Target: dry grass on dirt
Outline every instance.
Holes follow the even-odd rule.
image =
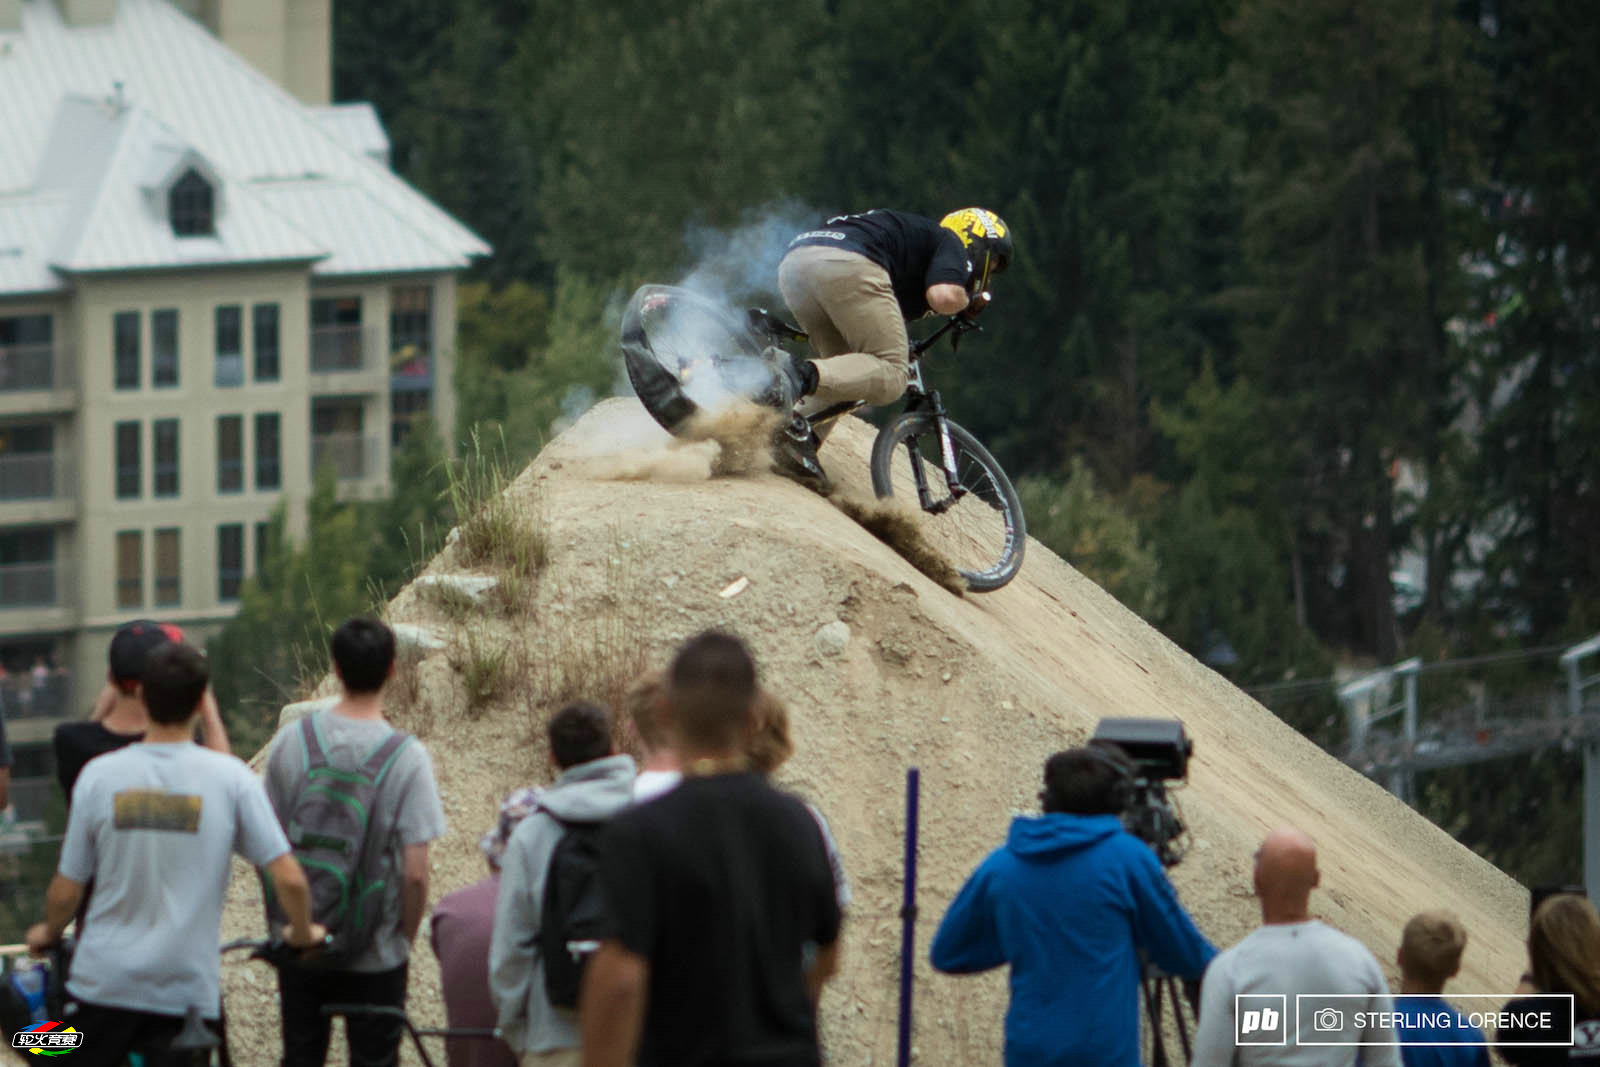
[[[1004,972],[967,979],[933,974],[925,949],[944,908],[972,868],[1003,839],[1013,813],[1035,811],[1040,766],[1050,753],[1084,741],[1101,716],[1181,718],[1197,746],[1182,804],[1194,841],[1173,882],[1203,931],[1220,945],[1235,942],[1258,922],[1250,887],[1251,854],[1268,829],[1288,823],[1305,829],[1321,847],[1322,883],[1312,905],[1323,918],[1364,941],[1390,973],[1402,925],[1417,910],[1443,907],[1458,913],[1472,937],[1454,991],[1509,992],[1523,967],[1525,891],[1357,773],[1330,758],[1170,643],[1035,541],[1017,580],[998,592],[956,598],[824,499],[755,465],[742,477],[712,477],[722,444],[673,445],[632,400],[601,403],[549,448],[501,494],[510,512],[540,527],[548,559],[512,602],[471,609],[443,604],[408,586],[389,607],[391,620],[423,625],[441,635],[441,647],[408,661],[389,696],[397,722],[420,735],[433,757],[451,830],[431,851],[433,899],[477,880],[486,870],[475,843],[512,787],[550,781],[540,726],[560,701],[579,695],[611,701],[640,670],[665,664],[679,641],[710,625],[738,632],[756,652],[763,683],[788,702],[797,754],[781,772],[782,783],[817,803],[832,824],[857,895],[844,931],[842,970],[821,1001],[822,1032],[832,1065],[891,1064],[895,1045],[905,770],[919,766],[923,785],[915,979],[917,1063],[940,1065],[998,1063],[1006,994]],[[226,1002],[245,1065],[277,1061],[276,1009],[269,975],[258,965],[225,967]],[[870,426],[843,419],[821,455],[845,499],[869,499]],[[420,943],[411,966],[409,1008],[418,1024],[443,1023],[436,963]],[[696,448],[704,449],[703,477],[644,474],[618,485],[617,457],[634,449],[643,465]],[[224,936],[260,930],[257,880],[241,874],[231,887]],[[428,565],[429,575],[501,573],[455,544]],[[467,664],[505,649],[495,686],[469,682]]]

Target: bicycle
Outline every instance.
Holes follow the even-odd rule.
[[[206,1022],[200,1006],[190,1005],[186,1010],[180,1030],[167,1045],[165,1051],[173,1053],[188,1067],[233,1067],[228,1042],[225,1004],[220,1011],[214,1026]],[[423,1067],[436,1067],[422,1039],[428,1037],[481,1040],[501,1038],[498,1028],[444,1028],[416,1027],[402,1008],[390,1006],[351,1004],[329,1004],[322,1009],[326,1016],[385,1015],[398,1018],[405,1033],[410,1036]],[[301,955],[280,939],[258,939],[244,938],[225,943],[219,947],[219,955],[248,950],[250,960],[260,960],[277,967]],[[56,976],[69,973],[74,941],[67,937],[52,948],[49,960]],[[60,1018],[66,1003],[65,991],[59,981],[53,984],[50,1011],[53,1017]],[[145,1055],[134,1051],[127,1059],[128,1067],[140,1067],[145,1061]]]
[[[927,532],[976,593],[997,590],[1013,579],[1020,569],[1026,544],[1025,518],[1014,487],[997,461],[971,433],[948,418],[939,392],[927,386],[922,357],[948,335],[954,352],[965,333],[981,328],[971,316],[953,315],[928,336],[912,341],[904,409],[878,431],[869,461],[874,492],[880,498],[914,499],[923,512],[940,520]],[[742,320],[712,300],[680,287],[647,284],[634,294],[622,316],[622,348],[629,379],[644,408],[670,433],[681,434],[697,413],[716,410],[737,399],[751,400],[770,393],[777,374],[770,351],[808,340],[805,333],[762,308],[750,308]],[[842,402],[807,417],[821,439],[837,420],[866,406],[863,402]],[[942,476],[942,487],[929,477],[929,467]]]

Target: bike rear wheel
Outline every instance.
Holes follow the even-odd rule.
[[[927,513],[923,531],[930,544],[944,554],[977,592],[997,590],[1013,579],[1021,566],[1027,538],[1023,510],[1012,483],[991,453],[965,429],[946,419],[959,485],[966,491],[957,498],[945,473],[937,422],[928,412],[904,412],[884,427],[875,440],[871,464],[874,491],[880,498],[893,497],[917,503]],[[918,487],[919,471],[929,499],[924,503]]]
[[[651,284],[638,289],[623,312],[621,346],[628,377],[643,406],[669,432],[680,433],[685,423],[700,411],[716,411],[737,399],[753,399],[771,389],[776,371],[763,357],[761,342],[752,332],[750,323],[705,296],[677,287]]]

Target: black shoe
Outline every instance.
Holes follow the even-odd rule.
[[[773,444],[774,469],[779,473],[801,483],[821,495],[826,496],[831,492],[831,483],[818,457],[819,440],[807,421],[796,414],[775,436]]]

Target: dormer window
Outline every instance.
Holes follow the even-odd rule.
[[[210,183],[195,169],[190,167],[171,186],[169,191],[168,214],[174,235],[182,237],[212,236],[215,231],[215,208],[214,191]]]

